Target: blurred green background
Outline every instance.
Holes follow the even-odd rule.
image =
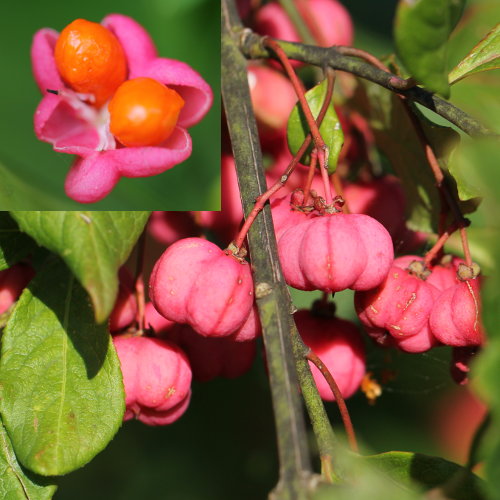
[[[91,0],[81,3],[56,0],[47,3],[30,0],[23,2],[3,2],[0,17],[0,60],[3,68],[0,85],[0,210],[18,209],[73,210],[82,208],[96,210],[218,210],[220,206],[220,16],[219,3],[213,0],[146,0],[142,1],[122,0]],[[38,141],[33,133],[33,114],[41,98],[31,73],[30,48],[33,35],[39,28],[50,27],[60,31],[76,17],[98,22],[109,13],[115,12],[131,16],[147,29],[157,46],[160,56],[181,60],[191,65],[212,87],[214,94],[214,105],[206,117],[197,125],[189,130],[193,140],[193,153],[187,161],[158,176],[130,179],[122,178],[109,196],[97,203],[84,206],[68,198],[64,192],[64,180],[73,156],[54,152],[50,144]]]
[[[201,499],[206,500],[247,500],[264,499],[276,483],[278,472],[274,427],[268,383],[260,354],[251,372],[236,380],[217,380],[204,384],[194,383],[190,408],[178,422],[163,428],[150,428],[137,422],[127,422],[107,448],[84,468],[58,480],[60,487],[54,498],[61,500],[129,500],[141,498]],[[450,350],[442,347],[420,356],[377,350],[368,343],[368,368],[379,377],[385,370],[396,376],[384,385],[382,395],[372,407],[361,392],[347,401],[357,434],[366,452],[400,450],[439,455],[452,460],[463,461],[464,457],[444,444],[439,422],[446,427],[451,423],[439,416],[450,395],[460,390],[452,383],[449,373]],[[4,20],[2,54],[7,50],[6,39],[23,41],[23,54],[27,53],[29,43],[19,36],[19,30],[26,30],[27,36],[39,26],[51,25],[59,29],[72,16],[101,18],[105,13],[115,10],[134,16],[148,28],[159,45],[161,53],[170,56],[168,39],[182,28],[164,21],[171,10],[190,18],[188,6],[217,5],[216,25],[218,31],[218,2],[194,0],[178,2],[158,0],[135,5],[122,4],[100,10],[97,1],[64,18],[62,11],[71,9],[63,4],[36,5],[29,14],[24,6],[11,8],[18,15],[9,21]],[[12,144],[12,157],[34,166],[41,157],[52,164],[60,160],[47,145],[36,143],[31,130],[31,115],[38,97],[27,66],[15,89],[4,88],[2,98],[12,110],[25,109],[26,119],[16,115],[2,120],[2,137],[9,137],[1,146],[2,151]],[[395,0],[345,0],[345,4],[353,16],[356,28],[356,45],[380,56],[394,51],[391,36]],[[498,128],[498,95],[495,99],[487,92],[496,88],[490,75],[482,74],[459,83],[452,90],[452,101]],[[482,11],[482,21],[471,29],[458,32],[450,60],[454,64],[490,29],[494,19],[487,9]],[[499,195],[500,177],[496,164],[478,164],[477,180],[490,200]],[[496,230],[498,223],[498,204],[480,207],[473,224],[479,232],[484,228]],[[336,294],[339,317],[354,319],[351,291]],[[308,306],[318,294],[293,292],[294,301],[299,308]],[[335,405],[328,402],[327,408],[336,432],[342,436],[342,426]],[[200,60],[192,65],[203,73],[218,66],[218,59]],[[150,266],[161,253],[161,248],[148,243]],[[19,69],[26,57],[13,59],[8,51],[8,67]],[[473,242],[479,250],[490,251],[490,247],[480,235]],[[461,411],[462,425],[456,436],[465,435],[465,424],[473,419]],[[53,175],[54,186],[63,180],[64,168],[59,165],[61,177]],[[198,29],[205,31],[204,19],[200,16]],[[11,78],[2,80],[1,85],[10,86]],[[484,313],[497,316],[497,312],[490,309]],[[12,130],[24,127],[22,135]],[[24,147],[29,137],[30,148]]]

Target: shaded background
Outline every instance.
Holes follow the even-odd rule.
[[[220,206],[220,16],[219,3],[213,0],[184,0],[180,1],[150,0],[141,1],[123,0],[90,0],[78,3],[61,0],[46,1],[3,2],[0,17],[0,60],[3,68],[0,83],[0,210],[19,209],[74,210],[83,208],[94,210],[217,210]],[[214,105],[206,117],[197,125],[189,129],[193,142],[193,153],[187,161],[158,176],[130,179],[122,178],[109,196],[98,203],[82,205],[68,198],[64,192],[64,180],[73,156],[54,152],[51,145],[37,140],[33,131],[33,114],[41,97],[31,74],[30,49],[33,34],[42,27],[50,27],[60,31],[77,17],[97,22],[113,11],[131,16],[147,29],[157,46],[160,56],[184,61],[191,65],[212,87],[214,94]],[[14,192],[9,202],[5,201],[7,187]]]
[[[84,468],[60,479],[56,499],[134,500],[138,498],[204,499],[211,500],[233,499],[246,500],[264,499],[275,485],[278,474],[274,427],[269,390],[262,359],[260,354],[251,372],[236,380],[219,379],[205,384],[194,383],[190,408],[178,422],[164,428],[150,428],[138,422],[127,422],[107,448]],[[440,417],[443,406],[449,406],[448,398],[459,391],[451,381],[448,370],[450,354],[449,348],[440,348],[423,355],[410,355],[392,351],[375,350],[368,344],[368,368],[378,376],[385,372],[393,372],[394,378],[384,385],[382,395],[372,407],[360,392],[347,401],[357,434],[367,452],[399,450],[439,455],[463,463],[464,453],[446,446],[444,429],[452,427],[451,419]],[[394,51],[391,39],[393,13],[397,1],[346,0],[345,4],[352,13],[356,27],[356,45],[380,56]],[[456,86],[452,93],[452,100],[486,121],[498,124],[497,99],[488,98],[489,79],[482,74]],[[120,11],[133,15],[149,29],[157,42],[171,33],[157,24],[161,6],[178,2],[157,0],[148,11],[120,2]],[[456,45],[451,60],[458,61],[491,26],[491,16],[486,15],[485,24],[474,27],[474,31]],[[354,319],[351,291],[335,294],[339,317]],[[457,412],[460,427],[453,440],[458,444],[460,435],[467,440],[465,424],[473,419],[461,410]],[[309,306],[317,293],[293,292],[294,301],[299,308]],[[339,416],[334,404],[326,403],[336,433],[343,435]],[[500,186],[500,173],[492,168],[485,173],[492,185]],[[150,266],[163,249],[148,242]],[[34,94],[34,83],[23,81],[18,88]],[[481,221],[486,218],[482,209],[474,218],[474,225],[481,230]],[[53,159],[54,155],[42,143],[37,147]],[[25,10],[19,6],[19,23],[24,22]],[[38,15],[47,14],[43,5],[37,8]],[[36,154],[23,151],[27,158],[36,159]],[[38,98],[32,98],[31,112]],[[13,95],[20,103],[26,98]],[[183,0],[182,4],[202,3]],[[164,47],[160,47],[162,54],[169,54]],[[61,26],[67,21],[61,20],[55,27]],[[104,9],[99,18],[111,9]]]

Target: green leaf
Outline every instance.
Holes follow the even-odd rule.
[[[144,228],[149,212],[141,211],[116,212],[68,211],[18,211],[12,213],[22,231],[26,232],[41,245],[61,256],[91,297],[94,307],[96,320],[100,323],[108,317],[114,305],[118,289],[117,271],[126,260]]]
[[[465,4],[465,0],[400,0],[396,11],[395,28],[395,38],[398,54],[406,67],[417,81],[422,84],[430,91],[439,93],[445,97],[449,97],[448,70],[448,52],[447,43],[450,35],[459,20]]]
[[[467,469],[444,459],[411,452],[388,452],[382,454],[360,457],[361,460],[382,471],[395,481],[412,488],[417,484],[425,490],[436,488],[441,490],[444,498],[455,500],[481,500],[485,498],[483,491],[484,486],[483,481]]]
[[[320,132],[323,139],[329,150],[328,164],[329,168],[329,174],[335,172],[339,155],[344,141],[344,135],[332,101],[331,105],[328,108],[321,125]],[[297,103],[290,115],[287,126],[287,138],[290,151],[294,155],[298,152],[302,144],[309,133],[309,128],[304,114],[299,103]],[[319,116],[327,91],[327,82],[326,78],[323,82],[306,92],[306,98],[312,113],[315,119]],[[306,165],[310,163],[313,144],[311,145],[301,159],[300,162]]]
[[[485,38],[480,41],[464,59],[449,73],[449,84],[453,84],[470,75],[484,71],[500,68],[500,24],[497,24],[487,35]]]
[[[451,102],[481,121],[485,125],[496,133],[500,133],[500,100],[498,96],[498,90],[500,86],[500,71],[487,71],[472,75],[460,81],[460,84],[454,85]],[[450,59],[453,67],[460,62],[465,54],[477,43],[479,36],[491,30],[492,22],[500,20],[500,2],[496,0],[470,0],[464,13],[464,19],[468,22],[461,22],[455,31],[450,42]]]
[[[337,457],[339,463],[343,470],[348,471],[349,480],[339,484],[333,484],[327,485],[320,482],[315,489],[312,499],[318,500],[421,500],[422,498],[418,488],[414,484],[409,486],[390,479],[386,474],[382,473],[368,461],[358,455],[344,453],[338,450],[339,457]]]
[[[0,419],[0,498],[7,500],[47,500],[51,499],[57,488],[55,485],[50,485],[46,479],[37,477],[34,474],[24,471],[18,462],[8,436]]]
[[[18,459],[24,466],[41,475],[62,475],[83,466],[105,447],[120,427],[124,411],[124,394],[119,362],[106,326],[95,324],[88,296],[64,263],[52,256],[44,268],[23,293],[14,310],[3,333],[0,372],[2,395],[0,407],[5,426]]]
[[[1,211],[0,214],[0,271],[7,268],[24,258],[37,249],[35,242],[20,231],[19,228],[8,212]]]

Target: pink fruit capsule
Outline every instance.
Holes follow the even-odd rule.
[[[275,230],[276,240],[278,240],[285,231],[289,228],[317,216],[314,214],[307,214],[296,207],[290,202],[293,192],[282,197],[274,199],[271,203],[271,211]]]
[[[239,331],[230,336],[218,338],[212,338],[201,336],[188,325],[182,325],[171,322],[160,315],[154,308],[152,303],[147,303],[146,308],[146,323],[154,328],[155,334],[178,345],[187,354],[191,367],[194,379],[200,381],[209,381],[216,377],[235,378],[241,376],[249,370],[255,357],[256,351],[255,338],[260,332],[260,323],[254,307],[249,317]]]
[[[230,335],[240,328],[247,319],[253,304],[253,283],[250,268],[247,262],[234,256],[229,252],[224,251],[214,244],[200,238],[187,238],[176,242],[168,248],[155,265],[150,280],[150,297],[156,309],[164,316],[172,321],[189,324],[201,335],[217,337]]]
[[[359,387],[365,373],[365,355],[364,346],[360,332],[353,323],[337,318],[316,316],[307,310],[299,310],[294,316],[298,330],[305,344],[310,347],[330,371],[336,382],[344,398],[350,397]],[[334,397],[330,388],[320,371],[310,363],[313,376],[320,395],[325,400],[334,402]]]
[[[349,13],[341,3],[335,0],[308,0],[297,4],[302,17],[307,22],[308,18],[307,14],[310,13],[320,39],[319,44],[326,47],[333,45],[352,45],[353,37],[353,26]],[[258,10],[256,17],[256,30],[262,34],[285,40],[299,42],[300,38],[291,21],[281,6],[275,2],[270,2]]]
[[[307,220],[286,230],[278,241],[278,249],[284,275],[288,284],[302,290],[311,290],[318,289],[327,292],[335,292],[350,288],[356,290],[366,290],[376,287],[385,279],[393,260],[393,246],[389,233],[378,221],[366,215],[337,213]]]
[[[236,342],[232,336],[217,338],[202,337],[188,325],[179,325],[167,337],[179,345],[186,353],[191,365],[194,379],[201,382],[209,381],[217,377],[236,378],[247,372],[251,367],[256,354],[256,341]]]
[[[136,418],[150,425],[161,425],[169,423],[180,417],[187,407],[189,400],[192,375],[188,359],[182,350],[174,344],[165,340],[143,337],[115,336],[113,340],[121,365],[126,396],[126,412],[123,420]]]
[[[478,346],[484,344],[484,334],[480,318],[481,305],[479,287],[479,278],[464,281],[442,291],[436,300],[430,315],[430,327],[433,334],[443,344],[457,347],[470,346]]]
[[[375,289],[355,293],[355,305],[356,311],[362,323],[372,330],[379,329],[381,334],[385,332],[389,333],[394,339],[402,341],[416,335],[420,335],[419,339],[428,341],[423,343],[429,343],[428,326],[429,317],[433,304],[440,292],[434,287],[406,270],[394,266],[390,270],[385,281]]]

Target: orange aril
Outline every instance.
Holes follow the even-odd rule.
[[[76,92],[93,95],[94,99],[92,103],[97,107],[101,106],[112,96],[115,91],[125,80],[127,76],[127,65],[125,55],[122,46],[114,34],[102,25],[81,19],[77,19],[64,28],[59,37],[55,47],[55,60],[58,71],[65,83]]]
[[[166,140],[174,130],[181,110],[184,105],[184,101],[176,91],[151,78],[139,77],[125,82],[119,87],[108,105],[110,116],[110,131],[120,143],[126,146],[136,147],[143,146],[155,146]]]

